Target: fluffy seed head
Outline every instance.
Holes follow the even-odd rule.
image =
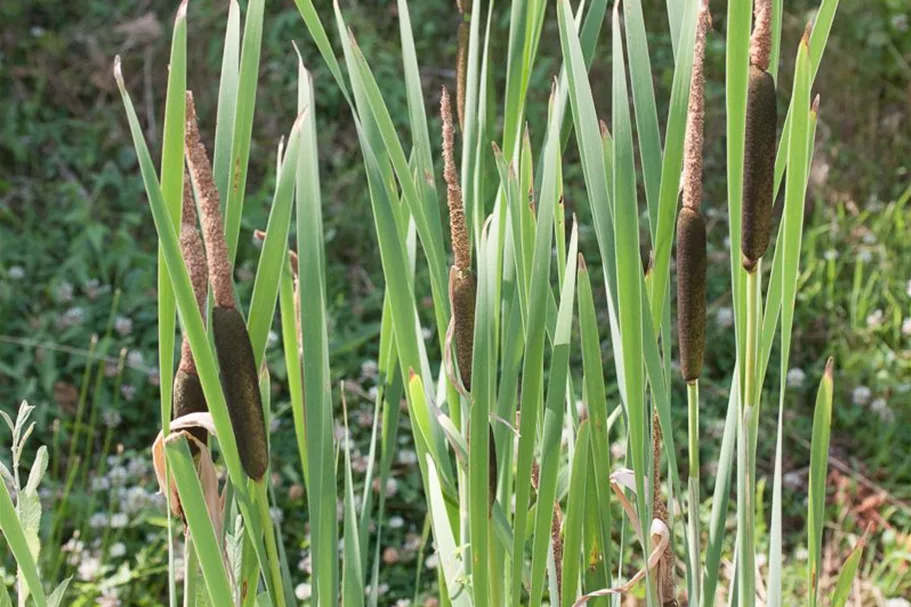
[[[470,29],[468,23],[464,21],[458,26],[457,40],[458,44],[457,49],[457,63],[456,67],[457,87],[457,110],[460,132],[464,133],[464,119],[467,84],[467,71],[468,53]]]
[[[754,26],[751,38],[750,51],[751,65],[755,66],[763,71],[768,71],[769,67],[771,50],[772,10],[772,0],[754,0]]]
[[[703,3],[700,10],[696,34],[686,129],[682,202],[684,206],[698,211],[701,205],[704,131],[704,88],[705,84],[704,61],[706,34],[711,25],[711,18],[707,4]]]
[[[772,220],[773,191],[776,144],[777,113],[774,82],[770,74],[754,66],[750,66],[745,135],[742,217],[742,251],[744,268],[749,272],[754,271],[758,260],[763,256],[769,244]]]
[[[208,272],[204,247],[196,226],[197,219],[194,199],[189,176],[184,175],[184,194],[182,206],[182,221],[180,229],[180,245],[183,259],[186,265],[193,289],[198,309],[204,317],[208,282]],[[187,373],[196,375],[196,368],[188,340],[185,334],[182,341],[179,368]]]
[[[706,233],[704,219],[700,213],[687,207],[683,207],[678,217],[677,228],[677,319],[681,374],[686,382],[693,382],[699,378],[702,370],[705,345],[706,302]]]
[[[454,133],[449,93],[444,86],[442,90],[441,106],[444,168],[444,179],[447,185],[447,199],[450,216],[450,227],[455,266],[462,270],[469,270],[471,266],[471,251],[462,199],[462,195],[454,158]]]
[[[235,308],[226,308],[214,306],[212,322],[215,346],[219,364],[224,392],[241,461],[248,476],[256,480],[261,479],[268,468],[268,451],[262,404],[254,356],[243,317]]]
[[[224,308],[231,308],[235,307],[233,291],[231,262],[229,262],[218,194],[205,148],[201,141],[192,92],[187,90],[186,134],[185,141],[188,166],[195,189],[199,196],[200,208],[210,279],[216,304]]]

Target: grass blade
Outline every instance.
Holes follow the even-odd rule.
[[[831,600],[831,607],[843,607],[845,606],[851,590],[851,586],[854,580],[866,542],[867,537],[866,532],[863,537],[859,539],[846,560],[839,575]]]
[[[230,174],[231,147],[233,139],[239,68],[240,44],[240,10],[237,0],[230,0],[219,84],[219,91],[213,157],[213,174],[220,200],[227,200],[228,192],[228,182]]]
[[[170,469],[177,486],[181,505],[192,537],[208,592],[214,605],[232,605],[233,601],[231,589],[215,530],[208,511],[200,482],[186,438],[180,436],[174,439],[166,440],[165,449]]]
[[[826,484],[833,399],[834,361],[830,357],[818,390],[813,424],[809,478],[808,517],[808,545],[809,555],[808,566],[809,606],[814,607],[817,603],[819,578],[822,562],[823,525],[825,516]]]
[[[230,186],[225,205],[224,225],[229,261],[233,264],[236,256],[247,178],[260,58],[264,8],[265,0],[250,0],[245,21],[239,72],[230,168],[231,172]]]
[[[586,492],[586,480],[590,455],[590,423],[584,420],[578,427],[575,454],[573,459],[566,515],[564,526],[564,547],[562,565],[562,579],[561,602],[564,607],[571,607],[578,593],[580,569],[580,556],[582,544],[584,511]]]
[[[37,567],[8,489],[4,479],[0,479],[0,528],[7,543],[28,586],[28,592],[33,598],[37,607],[45,607],[47,603],[46,595],[42,586]]]

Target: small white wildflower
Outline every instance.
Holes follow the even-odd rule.
[[[378,364],[376,360],[369,359],[362,362],[361,367],[361,377],[364,379],[375,379],[378,374]]]
[[[119,370],[119,363],[115,360],[106,360],[104,367],[104,374],[106,378],[115,377]]]
[[[132,350],[128,353],[126,361],[128,366],[134,368],[142,368],[144,365],[144,356],[142,352],[138,350]]]
[[[104,588],[97,602],[97,607],[121,607],[122,603],[118,596],[116,587],[111,588]]]
[[[275,417],[270,418],[270,433],[274,433],[280,430],[282,426],[282,419]]]
[[[85,313],[82,307],[77,306],[68,309],[58,320],[58,324],[60,328],[67,328],[80,325],[85,321]]]
[[[42,37],[45,33],[45,28],[38,26],[34,26],[30,28],[30,33],[34,38],[38,38]]]
[[[299,583],[295,588],[295,596],[297,599],[302,601],[310,599],[312,595],[312,588],[310,584],[304,583]]]
[[[269,510],[270,517],[274,524],[279,524],[279,525],[283,522],[284,518],[283,512],[280,508],[272,506]]]
[[[126,513],[117,513],[112,515],[110,519],[110,527],[117,529],[126,527],[130,521]]]
[[[425,567],[428,569],[436,569],[439,564],[439,556],[435,553],[427,557],[425,561]]]
[[[376,399],[378,395],[378,387],[376,386],[371,386],[368,390],[368,396],[370,400],[376,400]]]
[[[391,497],[397,493],[398,485],[396,479],[392,478],[389,478],[386,483],[385,491],[387,497]]]
[[[401,516],[395,515],[388,520],[388,525],[390,529],[399,529],[403,527],[405,523],[404,519]]]
[[[723,328],[729,328],[733,326],[734,322],[734,313],[732,309],[727,307],[717,309],[715,316],[717,324]]]
[[[133,328],[133,321],[129,317],[118,315],[114,321],[114,329],[122,336],[127,336],[132,332]]]
[[[854,388],[852,395],[852,402],[856,405],[863,406],[867,405],[872,397],[872,393],[871,389],[865,386],[858,386]]]
[[[876,328],[881,326],[884,317],[884,313],[881,309],[877,309],[866,317],[866,323],[869,328]]]
[[[431,330],[427,327],[423,327],[421,331],[422,337],[425,341],[430,340],[433,334]]]
[[[393,607],[411,607],[411,600],[406,598],[397,600]]]
[[[806,378],[806,373],[801,369],[796,367],[790,369],[787,373],[786,382],[787,380],[787,386],[791,388],[799,388],[803,386]]]
[[[270,330],[267,337],[267,347],[271,348],[277,344],[279,340],[278,334],[274,330]]]
[[[107,427],[111,428],[115,428],[121,424],[122,418],[121,414],[115,409],[106,409],[102,414],[102,418],[103,424]]]
[[[800,547],[795,550],[795,559],[802,561],[806,561],[808,557],[808,550],[804,547]]]
[[[870,403],[870,407],[871,411],[879,415],[882,420],[888,423],[894,421],[894,411],[889,406],[884,398],[877,398]]]
[[[99,573],[101,568],[100,559],[90,556],[83,559],[79,564],[77,572],[79,579],[86,581],[93,581]]]
[[[862,237],[864,243],[870,245],[876,244],[876,236],[873,232],[869,232],[864,233],[863,238]]]
[[[57,286],[55,294],[56,296],[56,300],[61,303],[67,303],[72,301],[74,289],[72,284],[66,281],[64,281]]]
[[[136,394],[136,387],[131,384],[123,384],[121,387],[121,395],[128,401],[132,401]]]
[[[126,553],[126,545],[122,542],[116,542],[109,548],[109,553],[112,558],[118,558],[123,557]]]
[[[625,442],[619,441],[612,444],[610,448],[611,457],[616,460],[620,460],[625,456],[626,452],[626,446]]]
[[[858,260],[863,263],[868,263],[872,261],[872,253],[869,249],[865,249],[860,251],[858,255]]]
[[[25,276],[25,269],[18,265],[10,267],[8,271],[8,275],[11,280],[22,280]]]
[[[96,529],[105,527],[108,523],[108,518],[106,514],[102,512],[99,512],[92,515],[89,520],[89,526]]]
[[[83,286],[83,290],[90,300],[94,300],[101,292],[106,291],[109,287],[101,287],[99,280],[94,278],[87,281]]]
[[[301,559],[298,564],[298,569],[303,572],[308,574],[312,573],[312,560],[310,555],[308,554]]]
[[[132,487],[126,490],[121,499],[121,509],[128,515],[136,515],[149,505],[149,493],[142,487],[136,487]]]
[[[127,463],[126,468],[131,477],[142,477],[148,470],[148,461],[140,457],[131,457]]]
[[[128,472],[123,466],[117,465],[108,472],[108,478],[113,486],[123,486],[128,479]]]
[[[839,255],[837,251],[833,249],[830,249],[824,252],[824,258],[828,261],[833,261],[837,259]]]
[[[899,384],[896,388],[897,392],[904,394],[905,393],[911,392],[911,382],[906,382]]]
[[[415,451],[409,449],[399,451],[397,455],[397,459],[400,464],[406,466],[415,466],[418,462],[418,457]]]
[[[906,336],[911,336],[911,317],[906,317],[903,321],[901,331]]]
[[[891,21],[892,27],[897,31],[901,33],[906,33],[909,29],[909,16],[906,14],[897,14],[891,17]],[[911,607],[911,603],[906,602],[905,600],[905,604]],[[888,605],[887,605],[887,607],[893,607]]]
[[[93,492],[100,492],[108,490],[110,487],[110,482],[108,478],[104,476],[99,476],[97,477],[93,477],[91,483],[91,487]]]

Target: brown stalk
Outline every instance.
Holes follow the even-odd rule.
[[[662,435],[656,410],[653,414],[653,454],[654,472],[652,480],[653,498],[653,517],[664,522],[668,529],[672,528],[668,520],[668,509],[661,491],[660,468],[662,444]],[[676,582],[674,577],[675,565],[675,557],[671,543],[668,544],[656,567],[656,575],[658,587],[658,601],[664,607],[676,607]]]

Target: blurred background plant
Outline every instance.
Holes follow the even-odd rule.
[[[120,51],[154,157],[158,157],[173,2],[8,1],[0,4],[0,226],[0,402],[11,415],[22,398],[34,404],[35,434],[24,460],[32,462],[38,443],[82,459],[74,469],[53,456],[42,498],[48,503],[65,498],[71,522],[58,528],[45,516],[46,533],[56,534],[60,551],[44,567],[67,569],[95,597],[126,605],[156,604],[157,599],[130,595],[128,580],[143,579],[143,587],[165,591],[163,512],[148,473],[137,464],[157,430],[157,351],[155,322],[156,238],[110,68],[112,56]],[[808,453],[815,385],[827,353],[838,359],[830,470],[829,520],[840,521],[834,535],[857,535],[871,522],[878,529],[858,576],[868,596],[884,600],[911,594],[911,436],[904,430],[911,421],[911,257],[908,159],[911,155],[911,30],[906,0],[842,3],[815,89],[823,97],[811,176],[789,383],[792,404],[784,438],[788,453]],[[300,44],[305,63],[314,71],[322,164],[334,177],[323,182],[330,348],[334,384],[345,379],[352,413],[353,468],[367,466],[383,282],[356,134],[344,100],[312,44]],[[273,147],[296,113],[293,105],[296,69],[288,41],[308,39],[293,5],[268,3],[243,235],[265,225],[275,183]],[[401,432],[399,452],[386,491],[383,593],[390,602],[422,596],[436,578],[419,572],[436,564],[425,549],[427,530],[416,456],[409,432]],[[725,217],[708,215],[709,261],[709,333],[703,388],[703,426],[719,437],[734,358]],[[397,127],[407,122],[395,1],[345,3],[346,17],[373,69]],[[440,84],[455,89],[456,15],[449,0],[412,2],[411,18],[428,108],[435,107]],[[194,69],[190,77],[201,115],[214,115],[226,4],[194,1],[188,52]],[[707,45],[706,199],[724,200],[724,39],[715,34]],[[556,19],[548,19],[530,89],[529,120],[544,122],[549,81],[561,64]],[[658,90],[669,90],[674,67],[662,0],[643,1]],[[785,528],[796,539],[786,543],[787,553],[800,558],[806,475],[802,459],[785,462]],[[290,428],[280,340],[276,334],[267,351],[280,413],[273,422],[274,452],[293,461],[295,447]],[[300,473],[291,466],[275,468],[280,516],[303,503]],[[249,300],[258,252],[255,240],[241,238],[235,276],[241,301]],[[787,2],[782,49],[794,49],[815,1]],[[304,577],[309,553],[302,525],[287,515],[282,528]],[[596,102],[608,108],[610,64],[596,61],[592,77]],[[564,177],[570,202],[583,182],[577,162],[567,162]],[[793,77],[793,58],[784,52],[781,79],[788,84]],[[786,589],[804,585],[802,564],[786,580]],[[100,507],[98,491],[107,483],[113,509]],[[580,248],[592,248],[595,234],[580,230]],[[775,427],[759,433],[769,453]],[[771,461],[760,461],[760,477],[771,475]],[[715,29],[724,30],[722,6],[717,6]],[[419,268],[418,280],[428,292],[426,268]],[[431,118],[430,135],[437,146],[438,123]],[[599,47],[607,57],[610,37],[602,35]],[[492,26],[507,31],[507,12]],[[0,425],[0,444],[7,445],[6,428]],[[617,398],[616,383],[608,383],[609,397]],[[432,305],[418,310],[429,321]]]

